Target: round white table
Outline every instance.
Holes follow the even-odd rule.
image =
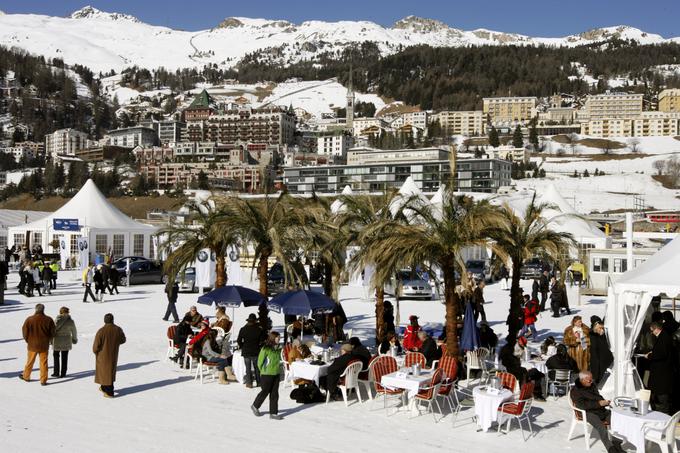
[[[651,425],[655,427],[662,428],[671,416],[660,412],[652,411],[643,416],[635,413],[628,407],[614,407],[611,411],[611,422],[610,427],[612,432],[619,436],[624,438],[631,444],[635,446],[637,452],[645,452],[645,440],[643,432],[643,426],[647,425]]]
[[[498,394],[488,392],[485,386],[478,386],[473,389],[473,397],[475,405],[475,413],[478,426],[485,432],[491,427],[492,423],[498,421],[498,408],[505,402],[513,399],[513,392],[506,389],[501,390]]]
[[[290,364],[290,370],[291,380],[300,379],[313,380],[318,386],[320,377],[327,375],[328,364],[322,365],[314,365],[303,360],[299,361],[296,361]]]
[[[536,359],[532,359],[528,361],[523,361],[521,366],[529,370],[533,368],[537,369],[539,371],[547,376],[548,370],[546,364],[546,360]]]

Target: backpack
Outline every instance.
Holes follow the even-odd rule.
[[[325,397],[321,393],[319,389],[315,383],[307,383],[309,384],[304,384],[293,390],[290,395],[290,398],[294,400],[300,404],[310,404],[317,403],[325,401]]]

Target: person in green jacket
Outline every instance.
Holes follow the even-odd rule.
[[[270,332],[264,344],[259,353],[257,365],[260,371],[260,385],[261,389],[254,402],[250,408],[257,417],[263,415],[259,410],[265,399],[269,396],[269,404],[270,408],[269,413],[271,419],[280,420],[284,417],[278,415],[278,392],[280,380],[280,361],[281,354],[278,346],[280,335],[278,332]]]

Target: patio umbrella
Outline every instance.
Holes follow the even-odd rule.
[[[198,297],[198,302],[202,304],[209,305],[216,304],[214,305],[236,308],[242,305],[247,307],[252,306],[259,306],[265,299],[263,295],[256,291],[242,286],[232,285],[228,285],[223,287],[217,288],[209,292]]]
[[[479,329],[476,323],[471,302],[467,302],[465,311],[463,329],[460,340],[460,348],[464,351],[469,351],[476,350],[480,345],[480,338]]]
[[[294,315],[306,317],[310,315],[332,313],[336,305],[335,301],[329,297],[323,294],[307,290],[299,290],[284,293],[276,296],[268,302],[267,308],[278,313],[282,312],[287,315]]]

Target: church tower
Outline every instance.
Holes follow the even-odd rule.
[[[353,89],[352,74],[352,64],[350,63],[349,83],[347,92],[346,101],[346,129],[351,131],[353,128],[354,111],[355,97]]]

